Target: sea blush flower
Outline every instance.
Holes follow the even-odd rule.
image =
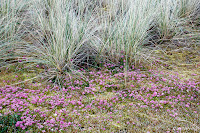
[[[152,94],[152,98],[153,97],[157,96],[157,92],[155,92]]]
[[[55,123],[55,119],[52,118],[50,121],[50,123],[54,124]]]

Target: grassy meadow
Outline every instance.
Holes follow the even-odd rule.
[[[0,0],[0,133],[60,133],[77,133],[81,132],[86,133],[150,133],[154,132],[169,133],[173,132],[178,133],[196,133],[200,132],[200,44],[200,4],[199,0]]]

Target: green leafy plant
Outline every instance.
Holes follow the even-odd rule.
[[[21,117],[20,119],[21,116],[17,114],[13,114],[11,115],[6,115],[0,116],[0,129],[1,133],[12,132],[20,132],[23,130],[21,129],[20,128],[15,126],[15,125],[17,121],[21,121]]]

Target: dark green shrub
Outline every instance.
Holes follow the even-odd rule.
[[[10,115],[6,115],[0,116],[0,133],[15,132],[22,132],[22,129],[18,127],[15,126],[15,125],[17,121],[21,121],[21,116],[17,114],[14,114]]]

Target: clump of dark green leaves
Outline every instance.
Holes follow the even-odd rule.
[[[1,133],[14,132],[22,132],[22,129],[18,127],[15,126],[15,125],[17,121],[21,121],[21,116],[17,114],[13,114],[11,115],[6,115],[0,116],[0,131]]]

